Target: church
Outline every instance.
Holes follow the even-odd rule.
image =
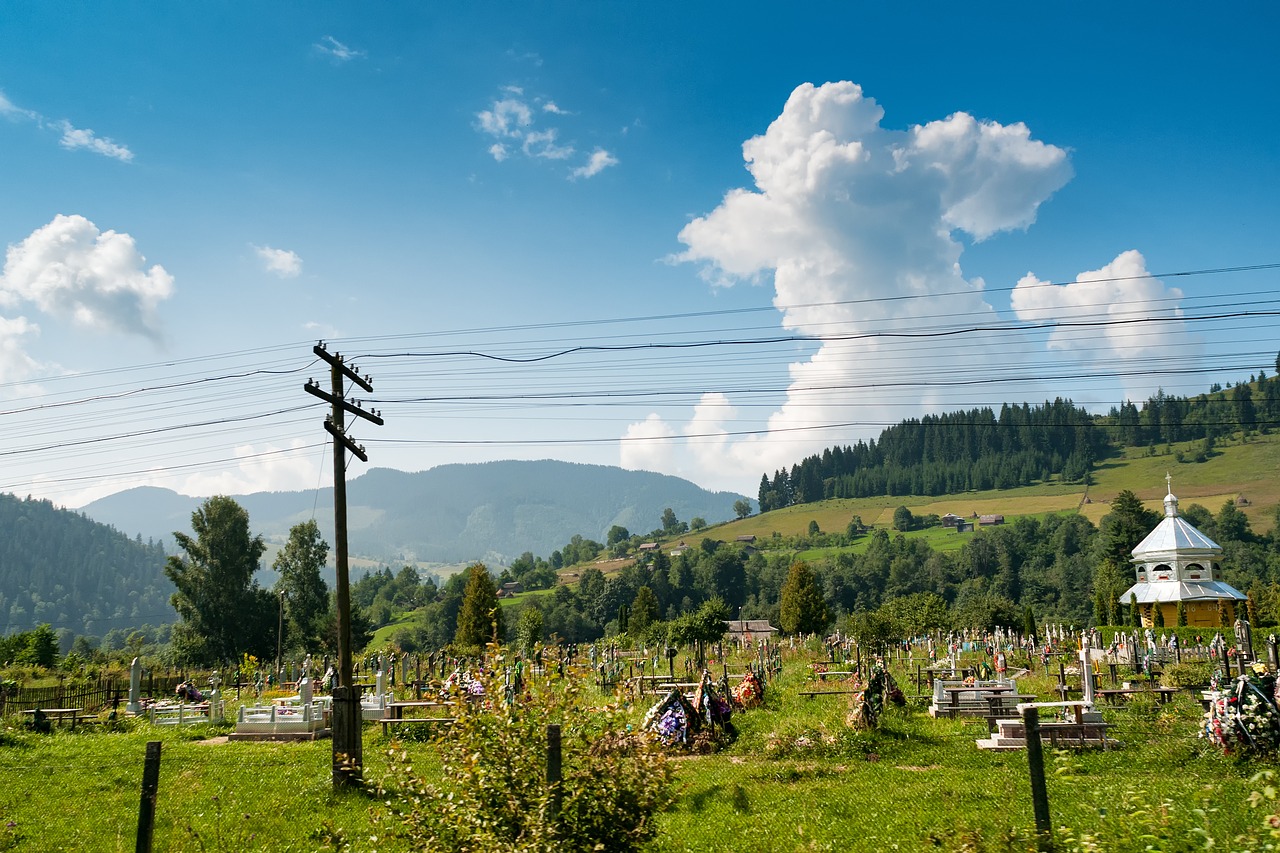
[[[1164,518],[1132,551],[1132,561],[1135,565],[1137,582],[1122,594],[1121,602],[1127,605],[1136,600],[1142,615],[1142,625],[1154,627],[1157,607],[1165,626],[1177,626],[1179,604],[1184,603],[1187,626],[1220,627],[1223,623],[1219,610],[1220,602],[1225,603],[1228,625],[1233,624],[1237,616],[1237,607],[1246,600],[1246,596],[1222,580],[1221,562],[1223,549],[1178,514],[1178,500],[1171,492],[1171,477],[1167,475],[1168,493],[1164,500]]]

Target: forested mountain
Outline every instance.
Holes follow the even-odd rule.
[[[0,492],[0,635],[32,629],[42,623],[49,623],[54,630],[99,636],[110,630],[170,623],[175,615],[168,602],[173,589],[163,572],[165,554],[158,544],[131,537],[73,511],[57,508],[48,501],[24,499]]]
[[[680,478],[619,468],[544,460],[445,465],[415,474],[376,467],[347,484],[350,554],[383,563],[452,563],[479,559],[506,563],[526,551],[547,554],[577,534],[603,541],[611,527],[619,525],[638,532],[660,528],[663,510],[670,507],[681,518],[701,517],[712,523],[735,517],[733,505],[742,495],[710,492]],[[186,530],[199,500],[161,489],[139,487],[85,505],[83,513],[120,529],[169,542],[174,530]],[[332,488],[317,491],[260,493],[232,496],[249,513],[254,533],[275,544],[284,543],[291,526],[315,516],[325,538],[332,543]]]
[[[1094,465],[1123,447],[1203,441],[1211,448],[1213,440],[1241,429],[1247,431],[1280,425],[1280,375],[1268,378],[1264,374],[1225,390],[1219,387],[1192,398],[1157,393],[1140,408],[1128,401],[1104,415],[1093,415],[1061,398],[1037,406],[1004,404],[998,413],[987,407],[908,420],[884,430],[878,440],[830,448],[785,469],[762,475],[757,496],[761,511],[833,498],[909,495],[942,495],[974,490],[1006,489],[1057,479],[1064,482],[1087,482]]]

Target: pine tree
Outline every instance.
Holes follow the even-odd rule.
[[[1177,605],[1177,623],[1178,627],[1186,627],[1188,623],[1187,608],[1185,601],[1180,600]]]

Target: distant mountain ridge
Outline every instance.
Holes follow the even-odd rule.
[[[475,560],[506,562],[526,551],[546,557],[576,534],[603,542],[613,524],[638,534],[660,528],[662,511],[669,506],[682,521],[699,516],[712,523],[733,518],[739,494],[708,491],[688,481],[668,475],[605,466],[545,460],[450,464],[415,473],[375,467],[347,484],[350,555],[378,562],[454,563]],[[172,547],[174,531],[189,531],[191,514],[204,500],[153,487],[138,487],[103,498],[82,507],[79,512],[125,533],[154,539]],[[332,487],[317,491],[267,492],[233,496],[249,513],[252,531],[272,543],[283,544],[291,526],[314,516],[328,542],[333,543]]]

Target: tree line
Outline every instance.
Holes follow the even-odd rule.
[[[1195,441],[1203,442],[1188,461],[1202,461],[1211,453],[1214,441],[1234,432],[1266,432],[1280,424],[1280,360],[1277,356],[1277,376],[1267,377],[1264,370],[1233,387],[1212,386],[1208,392],[1189,398],[1157,392],[1140,407],[1128,401],[1104,415],[1092,415],[1064,398],[1036,406],[1004,404],[998,414],[989,407],[906,420],[883,431],[878,440],[828,448],[789,467],[763,474],[756,494],[761,512],[828,499],[904,495],[937,495],[1012,488],[1051,480],[1089,483],[1095,464],[1127,446],[1154,446]]]

